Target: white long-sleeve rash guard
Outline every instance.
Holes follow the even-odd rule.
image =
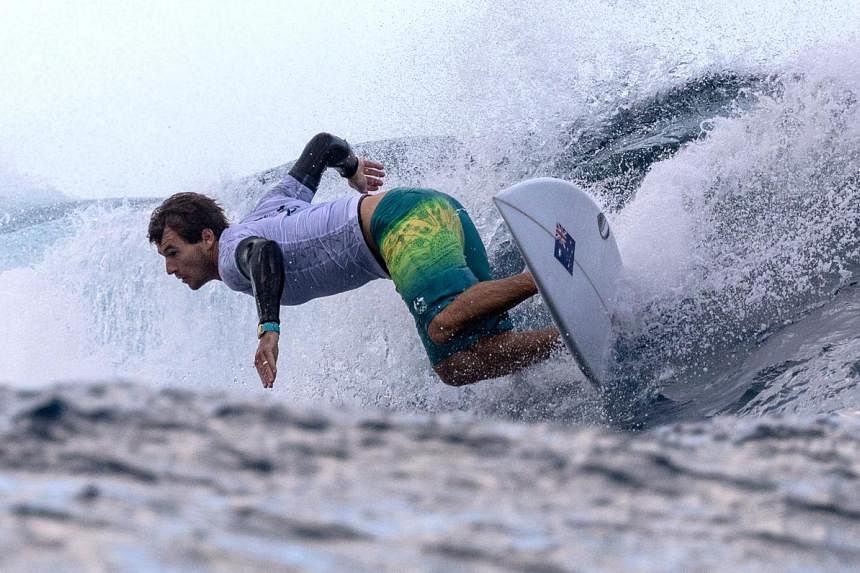
[[[339,293],[357,288],[374,279],[388,277],[365,242],[359,222],[358,210],[361,196],[356,195],[318,204],[310,204],[315,192],[288,174],[271,190],[263,196],[251,213],[238,224],[232,225],[223,231],[219,241],[219,271],[221,278],[230,289],[254,296],[251,283],[239,269],[236,259],[236,248],[242,240],[248,237],[261,237],[278,243],[283,257],[285,282],[280,305],[298,305],[312,299]]]

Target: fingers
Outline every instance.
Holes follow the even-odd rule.
[[[374,177],[366,177],[367,189],[369,191],[375,191],[383,185],[383,181],[381,179]]]
[[[274,381],[275,377],[274,371],[267,362],[266,363],[262,363],[256,366],[257,371],[262,383],[264,388],[273,388]]]
[[[384,166],[380,163],[364,159],[360,159],[359,169],[349,180],[349,185],[360,192],[365,193],[376,191],[384,184],[382,179],[385,175]]]
[[[259,353],[255,361],[255,366],[264,388],[273,388],[277,372],[276,365],[276,357],[270,352],[268,351],[263,353]]]
[[[364,159],[361,165],[361,172],[370,179],[370,177],[381,178],[385,176],[384,166],[380,163]]]

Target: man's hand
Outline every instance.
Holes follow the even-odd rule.
[[[255,356],[254,364],[264,388],[272,388],[277,374],[277,365],[279,334],[275,332],[265,332],[260,340]]]
[[[382,179],[385,175],[383,164],[364,159],[359,159],[359,164],[356,173],[348,179],[350,187],[362,193],[368,193],[378,190],[383,184]]]

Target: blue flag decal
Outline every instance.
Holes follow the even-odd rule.
[[[572,276],[574,267],[575,240],[572,237],[561,224],[557,223],[556,227],[555,242],[554,256],[559,261]]]

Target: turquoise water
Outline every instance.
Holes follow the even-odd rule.
[[[4,271],[12,268],[32,266],[38,264],[44,257],[45,252],[51,244],[62,238],[67,238],[73,234],[73,230],[68,227],[68,221],[60,220],[22,228],[18,230],[0,234],[0,271]]]

